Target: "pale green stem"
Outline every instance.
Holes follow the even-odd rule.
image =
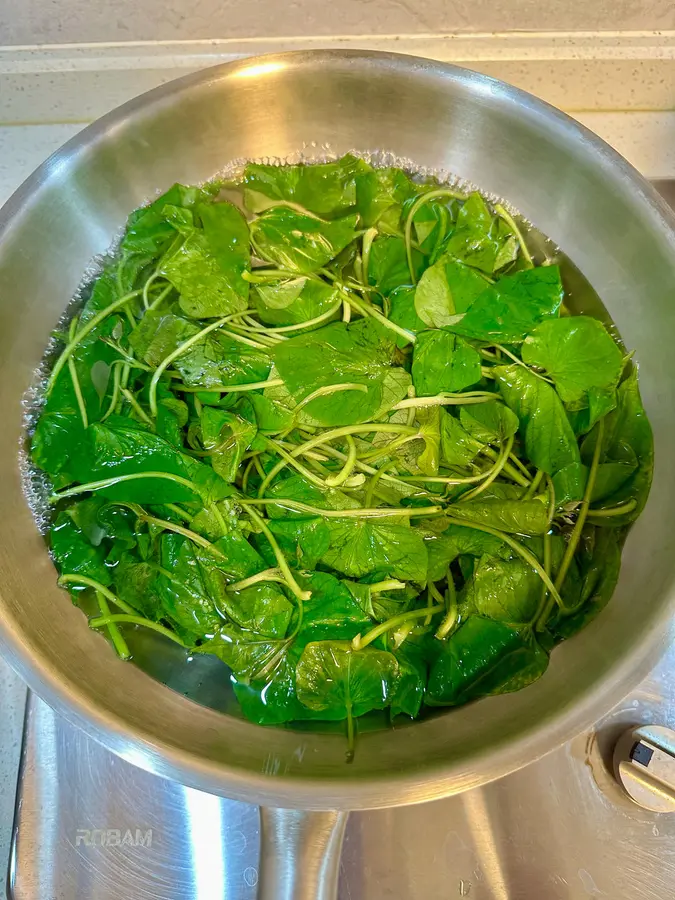
[[[198,494],[194,483],[180,476],[160,471],[146,472],[115,476],[97,481],[87,483],[52,493],[49,499],[50,503],[58,502],[59,500],[85,493],[107,488],[119,483],[149,478],[155,478],[173,481],[190,489],[193,493]]]
[[[319,397],[332,395],[334,393],[349,391],[355,391],[363,393],[367,393],[368,389],[366,385],[358,383],[339,383],[324,386],[319,388],[312,392],[300,401],[293,410],[294,414],[311,402]]]
[[[82,422],[84,429],[88,428],[88,419],[85,401],[81,391],[81,387],[74,359],[72,356],[68,359],[68,367]],[[73,340],[77,323],[77,318],[74,318],[71,322],[69,333],[69,341]]]
[[[129,659],[131,655],[128,646],[116,624],[111,622],[108,626],[108,630],[112,643],[118,655],[121,659]],[[96,591],[96,596],[101,616],[106,617],[110,617],[110,611],[107,600],[100,591]]]
[[[486,392],[468,392],[463,394],[442,394],[431,397],[423,397],[407,398],[400,401],[390,408],[394,411],[411,408],[418,408],[451,405],[469,405],[495,401],[502,399],[497,394]]]
[[[273,378],[265,381],[243,384],[214,387],[209,387],[191,386],[180,384],[175,384],[171,387],[181,392],[194,393],[220,393],[243,392],[258,390],[279,386],[284,383],[282,379],[278,378]]]
[[[454,631],[458,624],[458,609],[455,585],[451,574],[449,571],[447,581],[448,585],[447,592],[446,614],[441,622],[435,634],[436,639],[442,640],[447,637]]]
[[[207,326],[181,344],[161,362],[155,371],[149,386],[149,403],[152,417],[156,419],[157,411],[157,402],[156,395],[158,383],[163,373],[175,360],[210,333],[221,328],[235,316],[230,315],[221,318]],[[261,345],[254,341],[250,342],[240,336],[235,337],[260,349],[266,349]]]
[[[320,434],[302,444],[291,453],[292,458],[296,458],[314,447],[348,435],[360,434],[376,432],[403,433],[416,433],[416,429],[410,429],[406,426],[386,424],[367,423],[361,425],[343,426]],[[263,497],[268,486],[280,471],[288,464],[283,459],[274,466],[262,481],[258,491],[258,497]]]
[[[562,603],[557,589],[541,565],[538,559],[525,547],[509,535],[503,532],[485,525],[479,524],[470,520],[458,519],[450,515],[447,517],[449,524],[453,524],[460,527],[471,528],[490,534],[504,542],[526,562],[534,569],[545,584],[557,603]]]
[[[346,439],[348,446],[348,451],[347,458],[341,470],[335,475],[326,478],[325,484],[330,487],[335,488],[344,484],[352,473],[355,465],[357,454],[357,447],[351,435],[347,435]]]
[[[256,498],[257,499],[239,498],[238,502],[245,507],[252,505],[260,506],[273,505],[294,511],[305,512],[311,515],[327,518],[407,518],[439,515],[444,509],[440,506],[418,507],[388,507],[343,509],[339,510],[323,509],[296,501],[284,499]]]
[[[412,285],[416,285],[416,279],[413,262],[412,253],[412,228],[414,217],[421,207],[430,201],[434,199],[445,197],[461,200],[467,200],[467,195],[463,192],[451,189],[438,189],[423,194],[414,202],[409,211],[405,222],[404,233],[407,260]]]
[[[486,478],[476,487],[461,497],[461,501],[464,502],[473,499],[489,487],[499,475],[505,466],[514,443],[514,436],[511,435],[502,449],[498,460]]]
[[[140,419],[154,429],[155,425],[153,421],[142,408],[132,393],[126,388],[124,388],[120,391]]]
[[[353,297],[344,292],[344,297],[351,306],[364,317],[370,316],[374,318],[383,325],[410,343],[415,343],[416,337],[413,333],[399,326],[386,317],[372,305],[364,303],[362,304]]]
[[[83,326],[79,330],[65,348],[53,368],[49,378],[46,394],[49,395],[59,374],[66,363],[82,340],[90,334],[101,322],[115,311],[120,308],[140,294],[141,290],[136,290],[115,301],[92,318]]]
[[[119,598],[106,587],[97,581],[86,576],[73,573],[68,573],[60,576],[57,583],[60,585],[75,584],[91,588],[119,608],[130,614],[136,614],[136,610],[124,601]]]
[[[90,627],[96,629],[104,627],[114,623],[124,623],[133,624],[146,627],[159,633],[178,644],[182,647],[186,647],[183,641],[173,632],[161,625],[148,619],[136,615],[117,614],[90,619],[89,623]]]
[[[363,649],[379,637],[402,624],[416,619],[434,615],[444,610],[445,606],[440,604],[434,606],[413,610],[391,618],[379,624],[365,634],[355,636],[352,641],[352,648],[357,651]]]
[[[259,583],[264,582],[274,582],[286,585],[286,580],[279,568],[269,568],[252,576],[227,586],[227,591],[240,591]]]
[[[631,512],[637,507],[637,502],[634,498],[616,506],[602,509],[588,509],[588,518],[606,518],[623,515]]]
[[[274,536],[266,524],[263,518],[245,504],[246,511],[253,521],[261,530],[267,539],[271,546],[278,564],[278,566],[285,578],[289,589],[294,594],[300,605],[300,609],[302,612],[302,603],[310,599],[312,591],[303,591],[298,584],[289,566],[287,561]]]
[[[534,264],[523,235],[514,219],[508,211],[500,204],[495,204],[494,208],[496,213],[503,219],[514,234],[520,246],[523,256],[528,268],[533,268]]]

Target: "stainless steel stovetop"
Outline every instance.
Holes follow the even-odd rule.
[[[538,762],[498,782],[457,797],[418,806],[351,814],[341,862],[340,900],[430,900],[468,896],[473,900],[638,900],[671,900],[675,895],[675,816],[647,812],[629,800],[612,775],[612,753],[618,738],[628,727],[651,723],[675,727],[675,643],[648,680],[594,728]],[[9,900],[254,900],[258,878],[259,819],[257,807],[221,799],[159,779],[115,757],[57,716],[31,694],[27,705],[8,879]],[[675,206],[675,182],[662,182],[658,187]]]

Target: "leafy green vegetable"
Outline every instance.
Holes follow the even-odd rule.
[[[300,206],[320,216],[333,216],[342,215],[357,204],[357,184],[374,173],[364,161],[347,154],[336,162],[320,164],[276,165],[248,163],[243,176],[245,205],[251,212],[259,213],[279,203],[289,202]]]
[[[474,302],[487,288],[486,280],[468,266],[450,257],[444,257],[427,269],[419,280],[415,292],[415,309],[420,319],[430,326],[439,328],[453,323],[458,315],[466,312]]]
[[[249,267],[249,250],[248,227],[241,213],[229,202],[196,207],[196,212],[202,222],[202,228],[191,227],[176,250],[165,257],[160,271],[180,292],[180,306],[187,315],[197,318],[224,316],[247,308],[249,285],[242,275]]]
[[[325,221],[316,217],[298,212],[292,208],[281,206],[268,209],[251,223],[251,238],[258,253],[265,259],[283,268],[303,273],[312,273],[328,263],[356,238],[357,215],[350,215],[330,221]]]
[[[518,690],[542,676],[548,664],[548,656],[527,629],[514,628],[503,622],[472,615],[449,639],[431,669],[427,689],[426,702],[431,705],[459,705],[485,696]]]
[[[528,336],[523,345],[523,360],[530,365],[540,367],[551,377],[562,400],[574,408],[590,407],[591,403],[590,392],[594,390],[612,395],[618,384],[623,366],[623,355],[600,321],[584,316],[576,316],[544,321]]]
[[[557,265],[538,268],[523,270],[499,279],[495,284],[488,287],[478,296],[460,319],[445,326],[454,332],[468,338],[491,342],[513,343],[522,341],[535,326],[558,313],[563,297],[563,289]]]
[[[550,475],[554,475],[564,468],[580,461],[579,450],[576,440],[562,403],[550,385],[525,368],[515,365],[495,367],[493,371],[506,404],[518,417],[520,424],[520,433],[524,440],[526,453],[535,466]]]
[[[420,332],[415,344],[412,368],[413,382],[418,396],[431,396],[444,392],[457,392],[475,384],[481,379],[481,368],[480,357],[477,351],[459,337],[442,330]]]
[[[317,397],[306,404],[306,411],[317,421],[326,426],[348,425],[369,421],[381,407],[385,390],[385,380],[391,368],[395,346],[390,332],[371,319],[360,319],[350,325],[336,323],[311,333],[292,338],[279,345],[275,352],[275,365],[296,403],[304,400],[320,389],[337,385],[363,385],[363,390],[349,388]],[[387,405],[392,405],[405,396],[408,380],[404,379],[394,386],[391,395],[387,397]]]
[[[499,204],[348,155],[319,165],[246,164],[241,184],[177,185],[129,218],[119,252],[109,259],[55,339],[56,352],[30,445],[32,461],[44,474],[54,512],[47,539],[64,588],[110,640],[121,657],[134,656],[138,629],[146,627],[184,646],[186,654],[205,653],[221,659],[244,717],[262,725],[345,721],[351,754],[359,716],[378,710],[414,719],[428,709],[521,689],[544,673],[552,646],[584,627],[607,604],[618,578],[623,540],[647,499],[653,466],[653,440],[633,369],[625,373],[623,348],[611,328],[566,306],[559,270],[528,249],[529,231]]]

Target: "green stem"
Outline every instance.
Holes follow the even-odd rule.
[[[150,478],[157,478],[172,481],[188,488],[194,493],[198,495],[199,493],[194,483],[180,476],[161,471],[153,471],[149,472],[135,473],[125,475],[121,475],[83,484],[70,488],[52,493],[49,499],[50,505],[60,500],[86,493],[107,488],[119,483]]]
[[[549,384],[553,384],[552,380],[535,371],[532,367],[528,365],[502,345],[496,343],[494,346],[502,353],[511,359],[515,363],[526,370],[539,379]]]
[[[557,603],[562,603],[558,590],[534,554],[509,535],[503,532],[485,525],[476,523],[469,520],[458,519],[450,515],[447,519],[448,523],[467,528],[472,528],[492,535],[505,543],[535,570],[555,599]]]
[[[154,431],[155,425],[153,421],[142,408],[132,393],[126,388],[122,388],[121,393],[136,413],[140,420],[149,425]]]
[[[432,581],[430,581],[427,586],[427,609],[428,613],[423,623],[426,628],[431,624],[432,616],[431,610],[434,606],[432,601],[435,600],[437,604],[441,605],[444,610],[445,608],[445,604],[444,599]]]
[[[364,232],[362,240],[362,265],[361,276],[364,285],[368,286],[368,277],[370,250],[374,239],[378,235],[378,230],[372,226]]]
[[[119,360],[112,363],[111,368],[113,371],[113,388],[110,403],[107,410],[101,418],[101,421],[105,421],[114,411],[119,397],[121,380],[121,368],[124,364],[124,360]]]
[[[526,488],[531,484],[531,480],[528,476],[527,478],[522,474],[509,462],[504,465],[503,470],[504,474],[517,484]],[[499,458],[497,453],[489,447],[485,447],[481,452],[494,462],[496,462]]]
[[[298,601],[301,613],[303,608],[302,604],[311,598],[312,591],[303,591],[298,584],[289,566],[287,561],[274,536],[266,524],[263,518],[245,504],[246,511],[255,524],[259,527],[267,539],[271,546],[279,567],[285,578],[289,588]]]
[[[522,499],[527,500],[532,499],[535,495],[538,488],[545,474],[543,470],[539,469],[535,475],[530,485],[525,492]]]
[[[68,360],[68,366],[73,388],[76,398],[84,429],[88,428],[88,419],[85,401],[81,391],[81,387],[74,359],[71,356]],[[71,320],[69,332],[69,341],[73,340],[77,326],[78,319],[76,317]]]
[[[438,199],[444,197],[461,200],[467,200],[467,195],[463,192],[447,188],[442,188],[425,193],[418,197],[412,205],[407,216],[404,229],[404,235],[406,250],[406,254],[411,281],[413,285],[417,284],[414,268],[412,254],[412,228],[414,217],[421,207],[433,199]]]
[[[131,655],[128,646],[116,624],[111,622],[108,626],[108,631],[114,647],[118,655],[122,659],[129,659]],[[106,617],[110,617],[110,610],[106,598],[100,591],[96,591],[96,596],[101,616]]]
[[[410,343],[415,343],[416,339],[415,334],[397,325],[385,316],[371,304],[361,303],[352,296],[345,292],[344,297],[351,306],[364,317],[370,317],[374,318],[383,325]]]
[[[312,392],[300,401],[293,410],[294,414],[311,402],[319,397],[332,395],[334,393],[349,391],[355,391],[363,393],[367,393],[368,389],[367,385],[356,383],[340,383],[321,387]]]
[[[579,508],[576,522],[570,537],[555,580],[556,594],[544,602],[543,607],[538,613],[534,621],[536,630],[541,632],[545,628],[555,603],[564,614],[566,612],[565,607],[558,593],[564,582],[578,545],[586,520],[598,470],[604,433],[604,419],[600,419],[597,426],[598,430],[596,443],[582,502]]]
[[[443,508],[439,506],[419,507],[388,507],[345,509],[339,510],[323,509],[300,502],[286,499],[256,498],[257,499],[239,498],[238,502],[244,507],[273,505],[294,511],[305,512],[311,515],[329,518],[352,518],[423,517],[437,515],[443,512]]]
[[[375,594],[393,590],[401,590],[406,588],[406,583],[395,579],[390,579],[368,585],[371,594]]]
[[[252,325],[237,325],[240,329],[254,333],[263,332],[273,335],[277,334],[279,335],[300,330],[307,330],[320,325],[334,316],[342,306],[343,302],[341,299],[337,304],[321,315],[298,324],[278,327],[267,327],[259,324],[256,328]]]
[[[417,433],[417,429],[400,425],[368,423],[360,425],[344,426],[329,431],[323,432],[300,445],[290,455],[295,458],[321,444],[349,435],[377,432],[390,433]],[[263,497],[268,486],[280,471],[288,464],[283,459],[273,467],[263,480],[258,490],[258,498]]]
[[[396,411],[403,409],[453,405],[469,405],[497,401],[501,399],[497,394],[486,392],[468,392],[455,394],[446,393],[430,397],[421,397],[407,398],[400,401],[390,409]]]
[[[357,651],[363,649],[379,637],[389,631],[396,628],[403,623],[428,616],[432,616],[446,609],[442,603],[434,606],[417,609],[400,614],[385,621],[379,624],[363,635],[358,635],[352,639],[352,648]]]
[[[209,510],[213,516],[221,531],[222,536],[225,536],[228,532],[228,527],[218,507],[216,502],[211,502],[207,505]]]
[[[48,397],[59,374],[81,341],[86,337],[107,317],[140,294],[141,290],[136,290],[118,299],[90,319],[75,335],[68,343],[53,368],[48,381],[46,393]]]
[[[347,458],[341,470],[335,475],[326,478],[325,483],[328,487],[335,488],[344,484],[353,472],[357,456],[357,447],[352,435],[345,437],[348,444],[348,451]]]
[[[252,576],[227,586],[227,591],[241,591],[258,583],[265,582],[276,582],[286,585],[287,581],[279,568],[269,568]]]
[[[632,512],[637,507],[637,502],[635,499],[631,499],[615,506],[602,509],[588,509],[588,518],[607,518],[621,515]]]
[[[163,301],[170,293],[174,285],[170,284],[150,303],[148,307],[147,312],[153,311],[159,307]]]
[[[135,609],[112,593],[109,589],[97,581],[88,577],[74,573],[68,573],[60,576],[57,583],[60,585],[74,584],[91,588],[115,605],[129,614],[133,615],[137,613]]]
[[[279,471],[287,465],[289,465],[296,469],[301,475],[313,484],[323,490],[326,488],[326,483],[307,468],[290,453],[287,452],[278,442],[271,438],[265,438],[266,444],[273,449],[281,457],[281,461],[277,464]],[[274,468],[270,471],[274,474]]]
[[[164,506],[180,518],[181,518],[189,524],[194,517],[188,513],[176,504],[172,503],[164,503],[163,506]]]
[[[493,483],[505,466],[514,443],[514,436],[511,435],[502,449],[497,461],[488,475],[481,483],[466,494],[461,497],[462,502],[473,499],[485,490]]]
[[[180,392],[195,393],[220,393],[243,392],[263,389],[280,386],[284,383],[282,379],[278,378],[252,383],[230,385],[214,387],[190,386],[182,384],[175,384],[171,386]]]
[[[160,624],[140,616],[123,614],[114,614],[114,615],[92,618],[89,622],[90,627],[96,629],[108,626],[114,623],[125,623],[138,625],[146,627],[159,633],[168,638],[182,647],[186,648],[185,644],[176,634]]]
[[[446,607],[447,611],[436,632],[435,637],[440,640],[449,636],[456,628],[458,624],[458,608],[456,591],[452,575],[448,570],[448,575],[447,579],[448,587],[446,593]]]
[[[232,314],[221,318],[207,326],[178,346],[175,350],[162,360],[153,374],[149,389],[149,402],[151,414],[155,419],[157,415],[157,402],[156,395],[158,383],[163,373],[175,360],[210,333],[221,328],[238,314]],[[233,337],[258,349],[266,349],[263,345],[231,333]]]
[[[495,204],[494,208],[496,213],[503,219],[514,234],[520,246],[524,260],[528,268],[533,268],[534,264],[523,235],[514,219],[502,204]]]

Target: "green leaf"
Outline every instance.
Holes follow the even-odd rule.
[[[257,432],[254,413],[248,401],[238,403],[236,410],[227,410],[204,406],[201,415],[202,442],[205,449],[211,453],[209,458],[213,468],[225,481],[234,482],[245,452],[250,446]]]
[[[129,419],[111,415],[104,423],[96,423],[87,429],[84,441],[74,454],[72,469],[76,481],[84,483],[125,475],[152,472],[160,472],[178,476],[191,482],[192,488],[172,479],[148,477],[119,483],[100,489],[100,494],[110,499],[128,502],[144,503],[189,502],[199,500],[206,502],[229,495],[230,488],[213,470],[180,452],[164,439]]]
[[[499,694],[521,689],[539,678],[548,666],[548,656],[527,630],[513,628],[504,623],[472,615],[448,640],[432,667],[429,678],[426,701],[430,705],[459,705],[492,694]]]
[[[373,709],[385,708],[390,702],[400,676],[397,660],[392,654],[368,647],[363,650],[355,651],[349,642],[322,641],[308,644],[304,649],[296,669],[297,696],[302,704],[315,711],[331,710],[339,714],[341,718],[359,716]]]
[[[522,341],[533,328],[546,319],[557,315],[563,298],[563,290],[558,266],[543,266],[524,270],[502,277],[493,285],[489,286],[478,296],[460,319],[450,323],[444,323],[449,330],[468,338],[494,343],[514,343]]]
[[[50,530],[50,548],[55,562],[60,572],[64,574],[79,574],[95,580],[106,586],[111,583],[110,573],[105,564],[105,558],[106,552],[104,547],[92,545],[69,514],[63,511],[57,517]]]
[[[552,479],[556,505],[559,508],[567,504],[582,501],[588,476],[588,468],[580,462],[574,462],[561,469],[553,475]]]
[[[391,716],[400,714],[415,718],[419,715],[424,698],[428,675],[427,655],[426,648],[421,642],[417,642],[409,636],[404,643],[397,649],[393,653],[398,663],[400,675],[391,700]]]
[[[320,216],[339,216],[350,210],[357,202],[357,185],[362,177],[368,177],[372,172],[371,167],[364,161],[348,154],[337,161],[323,164],[273,165],[248,163],[244,171],[244,203],[251,212],[259,213],[280,202],[294,203]]]
[[[474,438],[463,426],[457,418],[441,409],[440,417],[441,453],[442,459],[448,466],[462,468],[469,466],[484,447],[485,443]]]
[[[293,422],[293,411],[281,403],[257,392],[250,392],[249,400],[254,410],[257,424],[259,431],[279,432],[290,428]]]
[[[211,184],[201,187],[187,187],[180,184],[176,184],[149,205],[136,210],[129,216],[124,236],[121,243],[122,253],[141,253],[159,256],[176,238],[176,230],[164,212],[166,207],[180,208],[192,211],[197,205],[210,201],[215,189]]]
[[[499,402],[490,402],[460,408],[460,422],[468,434],[478,441],[483,444],[502,443],[518,431],[519,423],[517,416],[506,406]]]
[[[305,601],[301,633],[302,640],[350,640],[361,632],[371,627],[372,621],[354,597],[349,584],[342,583],[334,576],[328,573],[315,571],[306,576],[299,576],[299,581],[302,587],[311,591],[310,599]]]
[[[314,420],[326,426],[347,425],[370,421],[386,399],[388,404],[402,399],[406,392],[406,386],[401,382],[394,382],[397,389],[384,395],[384,381],[391,368],[395,347],[391,333],[371,319],[360,319],[349,325],[341,322],[326,326],[320,330],[288,339],[275,348],[275,365],[296,403],[323,387],[338,384],[359,384],[365,387],[367,391],[345,390],[318,397],[304,407]]]
[[[526,339],[521,350],[524,362],[543,369],[554,382],[557,390],[564,403],[573,404],[580,408],[589,406],[589,393],[591,389],[613,393],[617,387],[623,366],[623,357],[620,349],[601,323],[595,319],[584,316],[569,316],[542,322]]]
[[[322,490],[317,486],[312,484],[300,475],[294,475],[273,484],[266,493],[267,497],[279,500],[284,499],[292,500],[323,509],[333,509],[333,510],[358,508],[360,504],[353,498],[337,489]],[[304,518],[307,514],[295,511],[286,510],[279,506],[270,504],[267,508],[267,513],[270,518],[282,518],[286,517],[299,518]]]
[[[454,335],[442,330],[434,330],[420,332],[414,347],[412,374],[417,396],[433,396],[440,393],[461,391],[481,380],[481,365],[479,353],[463,340]]]
[[[395,233],[401,231],[399,226],[404,202],[415,194],[415,186],[400,168],[375,168],[356,176],[356,208],[361,217],[363,227],[368,228],[378,225],[378,230],[382,232]]]
[[[407,258],[405,241],[401,237],[388,235],[381,235],[374,240],[371,246],[368,270],[368,282],[378,290],[382,295],[387,296],[402,285],[409,285],[411,281]],[[418,251],[413,249],[412,256],[416,279],[420,276],[424,266],[424,256]]]
[[[494,483],[474,499],[457,503],[450,507],[449,511],[452,516],[492,527],[508,533],[521,534],[544,534],[549,530],[550,524],[547,504],[538,498],[522,499],[523,489],[514,485]]]
[[[242,276],[250,267],[248,225],[240,212],[232,204],[224,203],[198,206],[197,212],[202,221],[202,229],[191,228],[181,245],[163,259],[160,271],[163,276],[173,284],[180,294],[179,304],[187,315],[197,318],[218,317],[247,309],[249,284]]]
[[[524,440],[526,454],[534,465],[550,475],[554,475],[562,469],[580,461],[579,450],[574,434],[561,402],[554,389],[547,383],[522,366],[515,365],[496,367],[492,369],[506,404],[518,417],[520,424],[520,433]]]
[[[495,222],[484,200],[477,192],[472,192],[459,210],[455,228],[446,245],[446,252],[469,265],[489,274],[493,272],[497,266],[497,259],[502,245],[507,239]]]
[[[439,328],[454,322],[458,314],[465,313],[476,299],[487,289],[486,280],[468,266],[450,257],[443,257],[423,273],[415,290],[414,304],[418,316],[429,326]]]
[[[510,553],[509,548],[498,538],[484,532],[471,528],[451,524],[443,532],[425,531],[423,535],[424,542],[428,552],[428,577],[430,581],[437,582],[446,577],[449,564],[462,555],[467,555],[478,558],[484,556],[494,557],[499,556],[509,557]]]
[[[320,317],[336,306],[340,299],[336,289],[321,281],[304,277],[264,285],[257,285],[253,300],[258,315],[263,323],[274,326],[285,326],[299,324]]]
[[[275,207],[266,210],[250,224],[251,234],[254,245],[265,260],[275,263],[282,268],[309,274],[326,265],[357,237],[357,216],[349,215],[328,222],[296,211],[288,207]]]
[[[125,550],[120,556],[112,570],[115,591],[118,597],[134,608],[141,615],[156,621],[164,616],[164,611],[158,583],[160,567],[157,563],[149,562],[142,560],[133,553]]]
[[[549,623],[548,627],[558,640],[568,639],[591,622],[606,605],[614,592],[618,580],[621,563],[621,551],[622,537],[620,529],[608,528],[594,528],[590,545],[590,551],[583,554],[580,560],[581,591],[578,603],[581,609],[570,615],[563,615],[559,613]]]
[[[427,551],[421,536],[414,529],[400,525],[382,524],[381,520],[348,518],[342,519],[331,518],[327,520],[331,535],[330,550],[321,557],[324,564],[349,577],[356,578],[375,573],[382,578],[389,577],[402,580],[408,580],[423,584],[427,575]]]
[[[473,577],[467,585],[465,599],[480,616],[511,624],[528,624],[536,615],[542,592],[542,582],[535,570],[521,559],[506,559],[490,556],[482,556],[475,567]]]
[[[632,511],[620,516],[613,516],[604,524],[614,527],[630,524],[639,516],[646,502],[651,485],[654,462],[654,454],[652,430],[641,401],[638,384],[637,371],[633,370],[627,379],[619,386],[617,394],[617,407],[606,419],[601,461],[636,466],[634,473],[610,496],[604,498],[600,507],[612,506],[635,499],[637,505]],[[597,428],[585,440],[583,446],[583,457],[585,462],[590,462],[597,437]]]
[[[425,329],[427,325],[418,315],[415,308],[415,287],[401,286],[393,290],[389,295],[390,310],[389,315],[390,321],[415,334]],[[409,346],[409,341],[401,336],[396,336],[396,347],[403,348]]]
[[[617,392],[613,390],[605,390],[592,387],[588,390],[586,399],[587,405],[580,408],[567,407],[568,417],[576,435],[583,435],[589,432],[600,419],[617,407]]]

